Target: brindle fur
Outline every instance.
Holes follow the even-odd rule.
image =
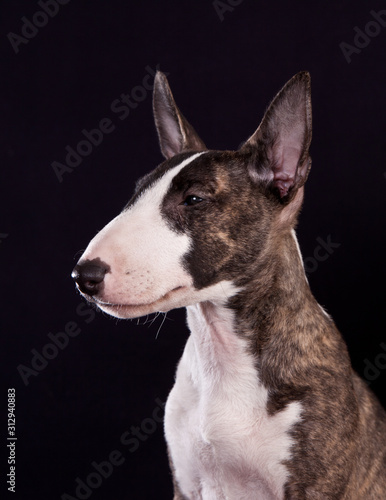
[[[227,363],[234,360],[237,372],[247,362],[250,378],[238,378],[237,390],[248,388],[232,413],[233,423],[239,423],[239,406],[250,411],[250,400],[260,390],[265,406],[255,406],[241,424],[249,429],[259,422],[259,411],[272,431],[269,443],[276,438],[270,463],[257,442],[265,435],[257,433],[247,445],[250,452],[235,476],[240,497],[230,500],[250,499],[265,480],[263,468],[266,464],[274,470],[268,486],[259,490],[278,500],[386,500],[386,413],[364,382],[353,372],[346,346],[332,319],[317,303],[309,287],[294,233],[310,168],[311,115],[310,80],[308,73],[302,72],[291,79],[274,99],[257,130],[238,151],[209,151],[176,106],[165,76],[157,72],[154,88],[154,114],[162,151],[167,160],[137,183],[136,191],[124,211],[130,216],[130,208],[148,190],[169,170],[181,165],[165,184],[153,208],[170,239],[165,241],[185,240],[189,243],[170,266],[172,273],[175,267],[188,276],[193,298],[186,299],[187,306],[207,295],[198,293],[218,283],[223,285],[209,289],[223,290],[224,283],[233,284],[226,305],[232,312],[224,318],[221,331],[215,338],[237,335],[241,340],[228,346],[233,355],[223,358],[215,350],[210,362]],[[175,447],[169,455],[174,482],[174,500],[193,500],[187,494],[201,499],[202,491],[209,491],[210,499],[221,490],[223,500],[229,484],[206,490],[202,483],[212,474],[216,475],[217,458],[213,448],[208,463],[197,453],[192,462],[198,471],[193,489],[177,481],[175,471],[186,449],[175,451],[176,443],[169,440]],[[91,300],[99,294],[99,307],[114,307],[115,299],[104,299],[104,278],[111,277],[109,265],[91,251],[74,269],[73,276],[85,297]],[[217,450],[222,448],[227,451],[220,467],[234,466],[233,448],[227,448],[228,442],[239,444],[241,433],[227,427],[229,420],[223,418]],[[214,392],[221,388],[217,411],[212,414],[211,428],[218,428],[219,416],[229,404],[229,386],[214,378]],[[295,406],[300,412],[278,434],[274,423]],[[218,307],[206,301],[198,306],[207,313],[206,324],[216,316],[207,312]],[[174,404],[191,382],[186,375],[174,396]],[[177,422],[190,426],[183,411],[179,420],[169,419],[172,437]],[[185,288],[177,279],[164,298]],[[235,344],[248,347],[250,355],[235,355]],[[199,198],[199,203],[184,203],[192,195]],[[152,249],[159,241],[156,236],[148,245]],[[178,415],[178,403],[168,415]],[[170,249],[164,242],[163,255]],[[197,351],[195,361],[205,351]],[[245,449],[237,457],[242,462]],[[285,454],[279,454],[279,447],[285,448]],[[202,330],[191,330],[199,337]],[[283,444],[290,432],[292,439]],[[123,217],[112,224],[122,224]],[[227,300],[217,294],[214,299]],[[281,457],[289,457],[283,465]],[[126,307],[123,301],[117,308]]]
[[[200,157],[176,176],[163,202],[162,213],[174,231],[189,231],[194,245],[184,261],[197,289],[225,280],[231,280],[242,289],[227,305],[235,312],[238,336],[249,339],[250,351],[256,359],[257,373],[270,395],[268,409],[271,415],[281,411],[292,401],[300,401],[303,409],[302,420],[291,430],[294,441],[291,458],[286,465],[290,473],[285,489],[285,500],[327,499],[356,500],[386,500],[386,414],[375,397],[361,379],[353,372],[346,346],[332,319],[322,310],[311,293],[292,232],[303,200],[303,186],[311,165],[308,149],[311,139],[310,79],[308,73],[300,73],[293,78],[271,104],[258,130],[239,151],[211,151]],[[140,183],[139,192],[192,151],[207,149],[175,105],[165,77],[159,73],[156,78],[154,108],[161,148],[168,160]],[[297,166],[293,174],[280,170],[275,153],[278,131],[288,125],[280,122],[293,104],[303,107],[304,119],[307,123]],[[175,209],[190,192],[207,200],[183,215]],[[166,124],[161,120],[165,111],[173,115],[179,141],[170,142],[170,121]],[[175,480],[175,500],[185,500]]]

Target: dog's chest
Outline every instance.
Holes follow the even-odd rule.
[[[177,480],[184,495],[190,499],[219,500],[223,499],[236,500],[276,500],[284,498],[284,488],[288,475],[284,461],[290,459],[291,438],[288,431],[300,418],[300,404],[294,403],[272,417],[266,411],[268,392],[261,384],[251,356],[247,351],[245,342],[236,336],[232,330],[233,316],[229,311],[212,309],[203,312],[202,305],[188,309],[188,321],[192,334],[188,341],[177,371],[176,383],[168,398],[165,420],[165,431]]]

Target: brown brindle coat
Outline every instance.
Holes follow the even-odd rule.
[[[353,372],[346,346],[333,321],[313,297],[306,278],[294,231],[303,199],[304,184],[310,169],[311,116],[310,77],[304,71],[292,78],[275,98],[255,133],[238,151],[209,151],[176,106],[165,76],[157,72],[154,89],[154,113],[162,151],[167,160],[138,182],[135,194],[122,213],[97,235],[87,248],[73,275],[84,296],[109,314],[127,318],[186,305],[191,333],[177,372],[176,383],[167,401],[165,426],[175,490],[175,500],[386,500],[386,413],[364,382]]]
[[[302,420],[292,430],[294,441],[291,460],[286,464],[291,474],[285,488],[285,500],[386,500],[386,413],[370,390],[352,369],[346,346],[333,321],[317,303],[310,290],[296,242],[291,233],[303,200],[303,186],[311,165],[308,150],[311,139],[311,118],[309,75],[302,73],[293,78],[271,104],[258,130],[238,152],[210,153],[201,158],[202,166],[195,169],[190,176],[201,179],[220,207],[216,216],[202,211],[188,227],[194,235],[195,246],[188,264],[198,288],[223,279],[233,279],[242,289],[228,304],[235,313],[238,336],[249,339],[249,348],[255,359],[259,376],[269,391],[268,411],[272,416],[294,401],[302,402]],[[303,108],[306,122],[294,170],[290,172],[280,165],[279,136],[286,127],[281,124],[291,99],[296,103],[294,107]],[[155,88],[155,115],[162,149],[167,132],[162,122],[159,102],[169,100],[182,126],[180,151],[203,150],[203,143],[176,107],[165,79],[160,78],[160,83]],[[175,500],[184,498],[175,481]],[[200,228],[211,227],[200,236]],[[245,169],[251,174],[246,182]]]

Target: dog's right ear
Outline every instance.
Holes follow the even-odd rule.
[[[199,137],[194,129],[184,117],[178,108],[175,102],[166,77],[162,72],[157,71],[154,82],[153,99],[153,109],[155,122],[162,153],[167,160],[177,154],[187,151],[203,151],[207,149],[204,143]]]

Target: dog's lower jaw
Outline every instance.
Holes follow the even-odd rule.
[[[232,297],[237,294],[240,288],[235,286],[231,280],[227,281],[225,280],[202,289],[197,289],[190,283],[179,285],[163,295],[158,300],[141,303],[120,304],[105,299],[109,296],[105,294],[103,297],[83,295],[88,301],[94,304],[104,312],[115,317],[125,319],[135,318],[159,312],[164,313],[176,308],[187,307],[201,302],[210,301],[216,304],[223,305]]]
[[[166,312],[175,307],[172,305],[168,306],[167,303],[176,303],[176,296],[178,293],[183,294],[187,287],[182,285],[176,287],[162,296],[157,301],[146,303],[135,303],[129,304],[111,303],[107,301],[101,300],[96,297],[86,297],[88,301],[93,303],[97,306],[104,312],[114,317],[125,319],[135,318],[158,312]]]

